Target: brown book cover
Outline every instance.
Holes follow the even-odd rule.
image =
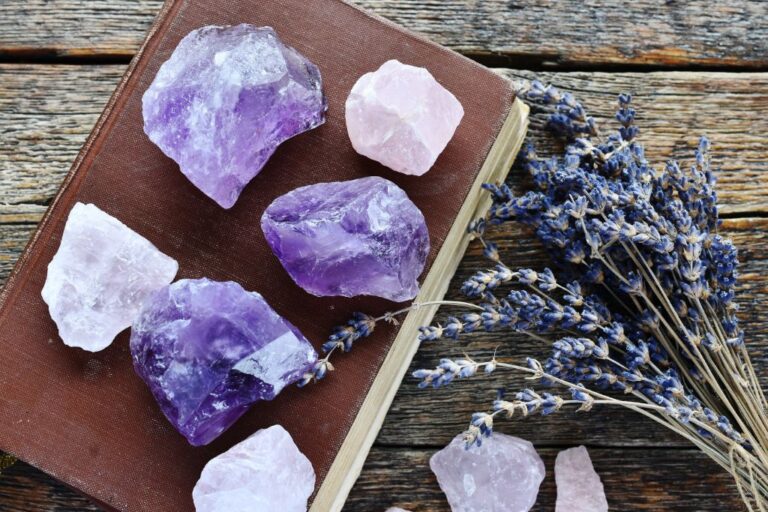
[[[123,511],[193,511],[191,491],[205,463],[260,428],[281,423],[312,462],[318,477],[313,511],[338,510],[355,479],[414,349],[415,325],[407,325],[409,341],[395,358],[389,351],[401,331],[394,325],[381,326],[352,352],[333,359],[337,370],[322,382],[303,389],[288,388],[272,402],[258,403],[226,433],[209,446],[194,448],[167,422],[144,383],[133,371],[126,331],[108,349],[94,354],[63,346],[40,294],[50,260],[58,248],[66,218],[74,202],[94,203],[146,238],[180,263],[179,277],[239,281],[246,289],[260,292],[275,309],[293,323],[319,348],[334,326],[345,322],[355,310],[380,314],[396,306],[379,298],[320,298],[309,295],[294,284],[267,247],[258,222],[263,211],[274,198],[297,187],[313,183],[379,175],[398,183],[424,212],[430,232],[432,248],[423,278],[431,296],[441,296],[464,246],[458,243],[441,253],[446,238],[459,236],[474,208],[466,207],[467,196],[478,195],[479,180],[504,170],[516,149],[507,144],[492,149],[503,130],[524,131],[524,111],[510,123],[514,95],[506,80],[475,63],[338,0],[169,0],[103,113],[0,296],[0,447],[109,507]],[[196,189],[143,133],[140,97],[182,37],[199,26],[245,23],[274,26],[281,38],[320,66],[329,107],[326,123],[283,144],[230,210],[224,210]],[[392,58],[426,68],[462,102],[466,114],[451,142],[431,171],[422,177],[405,177],[353,152],[344,124],[344,102],[356,78]],[[357,442],[348,441],[355,423]],[[357,415],[365,404],[365,422]],[[380,367],[390,365],[385,379]],[[376,395],[370,389],[378,377]]]

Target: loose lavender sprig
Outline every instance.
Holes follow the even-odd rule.
[[[388,312],[380,316],[376,317],[359,312],[354,313],[352,318],[344,326],[337,326],[322,347],[325,356],[317,360],[313,366],[305,373],[297,384],[301,388],[312,382],[316,382],[323,379],[329,371],[335,370],[334,366],[330,361],[332,355],[337,351],[350,352],[357,341],[369,337],[374,331],[378,323],[383,322],[395,325],[399,323],[398,317],[402,316],[410,311],[424,307],[433,307],[443,305],[448,305],[480,309],[479,306],[466,302],[452,301],[432,301],[421,303],[413,303],[409,306],[393,312]]]

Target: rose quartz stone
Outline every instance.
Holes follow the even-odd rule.
[[[557,456],[555,466],[555,473],[557,488],[556,512],[608,512],[608,505],[602,482],[594,469],[587,450],[584,446],[561,451]]]
[[[346,125],[352,145],[357,152],[401,173],[413,175],[423,175],[431,168],[452,137],[464,114],[462,104],[424,68],[404,64],[396,60],[388,60],[377,71],[364,74],[354,85],[346,102]]]
[[[236,512],[255,511],[306,512],[308,499],[315,487],[315,473],[309,460],[301,453],[288,432],[280,424],[261,430],[207,463],[193,491],[193,499],[196,512]]]
[[[449,445],[431,457],[430,466],[447,498],[453,512],[528,512],[536,502],[540,485],[545,476],[545,466],[531,443],[519,438],[495,432],[491,437],[484,438],[481,447],[474,446],[467,449],[462,434],[455,437]]]

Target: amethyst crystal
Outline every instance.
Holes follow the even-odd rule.
[[[296,328],[276,313],[258,293],[245,291],[238,283],[198,279],[178,281],[162,289],[147,301],[133,326],[130,344],[135,369],[148,385],[165,415],[178,430],[195,446],[210,443],[240,417],[255,401],[272,399],[287,385],[298,380],[318,357],[312,346]]]
[[[379,176],[348,181],[315,184],[296,189],[276,199],[264,212],[261,223],[267,242],[295,282],[305,290],[317,296],[342,296],[373,295],[396,301],[412,300],[419,291],[418,278],[424,267],[429,250],[429,238],[424,216],[403,190],[393,183]]]
[[[287,139],[322,124],[325,120],[326,102],[322,92],[320,72],[316,66],[296,50],[283,44],[272,28],[243,24],[228,27],[207,26],[194,30],[181,40],[168,61],[163,64],[143,97],[144,130],[149,137],[168,156],[177,162],[190,181],[224,208],[233,206],[243,189],[252,178],[259,173],[278,145]]]

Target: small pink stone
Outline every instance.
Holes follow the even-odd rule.
[[[413,175],[423,175],[431,168],[452,137],[464,114],[463,107],[454,95],[440,84],[427,69],[404,64],[396,60],[388,60],[377,71],[364,74],[354,85],[346,102],[346,125],[352,145],[357,152],[401,173]]]
[[[545,476],[545,466],[532,444],[522,439],[500,433],[495,433],[491,436],[483,439],[482,445],[466,449],[463,435],[457,435],[448,446],[433,455],[430,460],[430,467],[434,474],[450,505],[453,512],[527,512],[535,505],[540,485]]]
[[[561,451],[557,456],[555,466],[555,472],[557,488],[556,512],[608,512],[608,505],[603,486],[599,476],[594,469],[588,453],[584,446]]]

